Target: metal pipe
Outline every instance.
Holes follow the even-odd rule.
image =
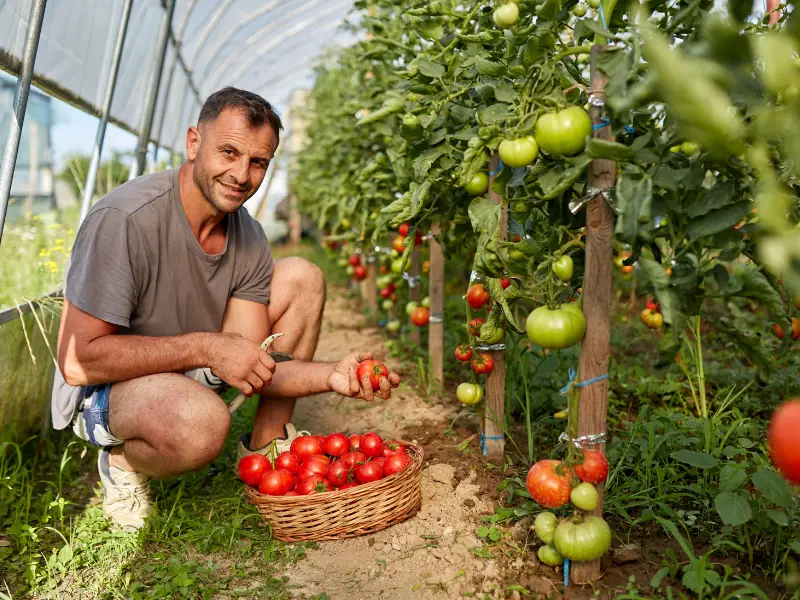
[[[0,166],[0,243],[2,236],[7,210],[22,130],[33,73],[34,64],[38,47],[46,5],[46,0],[33,0],[26,36],[21,66],[14,95],[13,110],[14,116],[11,120],[9,134]]]
[[[131,179],[145,172],[146,158],[158,95],[161,77],[164,65],[171,27],[171,23],[175,8],[176,0],[168,0],[167,8],[163,17],[156,48],[156,54],[154,62],[154,67],[148,87],[148,95],[135,152],[134,170],[131,174]]]
[[[128,26],[133,0],[125,0],[123,7],[118,33],[108,77],[100,122],[97,129],[94,147],[84,189],[78,226],[84,220],[90,208],[95,189],[95,185],[103,148],[105,134],[107,126],[122,54]]]

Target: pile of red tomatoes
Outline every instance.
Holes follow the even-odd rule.
[[[246,484],[258,489],[260,493],[272,496],[298,496],[346,489],[379,480],[402,471],[413,462],[401,441],[393,440],[385,441],[377,434],[371,431],[362,435],[355,434],[348,436],[338,431],[329,435],[301,436],[293,440],[289,451],[280,453],[273,461],[260,454],[252,454],[241,459],[238,465],[239,476]]]

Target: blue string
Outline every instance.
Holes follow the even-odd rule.
[[[609,120],[607,118],[603,118],[600,122],[592,126],[592,130],[596,130],[610,125],[611,124]]]
[[[568,587],[569,580],[569,576],[570,560],[567,558],[565,558],[564,563],[564,588]]]
[[[601,2],[599,9],[600,14],[602,23],[604,29],[608,29],[605,16],[604,13],[603,7]]]
[[[489,176],[493,176],[498,174],[503,170],[504,166],[502,159],[499,160],[499,164],[498,169],[489,173]]]
[[[486,456],[488,455],[488,450],[486,444],[486,440],[504,440],[504,435],[498,436],[486,436],[482,431],[480,434],[480,442],[483,455]]]
[[[636,132],[635,128],[631,125],[625,125],[624,128],[623,128],[626,133],[632,134]]]
[[[568,383],[560,390],[560,394],[565,395],[573,385],[576,387],[585,387],[592,384],[603,380],[608,378],[608,374],[601,375],[579,383],[574,383],[577,374],[575,368],[570,368],[568,371],[569,379]]]

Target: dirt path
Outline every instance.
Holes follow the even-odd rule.
[[[308,552],[307,558],[292,566],[286,573],[300,598],[325,592],[333,600],[371,598],[398,600],[410,598],[436,599],[461,598],[464,593],[483,592],[494,598],[500,572],[494,562],[476,558],[470,549],[480,544],[475,534],[480,516],[492,511],[492,502],[480,495],[474,472],[465,472],[463,465],[440,462],[432,465],[427,460],[422,477],[422,509],[414,518],[381,532],[349,540],[320,543],[318,548]],[[403,437],[426,428],[443,431],[459,408],[453,403],[428,403],[402,384],[391,400],[371,403],[343,399],[335,394],[324,394],[299,400],[293,421],[295,425],[316,434],[340,430],[350,433],[372,430],[384,436]],[[387,356],[378,328],[366,327],[360,314],[340,295],[328,302],[316,360],[338,360],[347,352],[361,349],[372,350],[381,360]],[[388,360],[387,365],[403,374],[398,363]],[[441,433],[429,432],[440,438]]]

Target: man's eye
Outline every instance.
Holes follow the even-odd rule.
[[[233,151],[229,149],[227,149],[223,151],[225,154],[232,155],[233,153]]]

